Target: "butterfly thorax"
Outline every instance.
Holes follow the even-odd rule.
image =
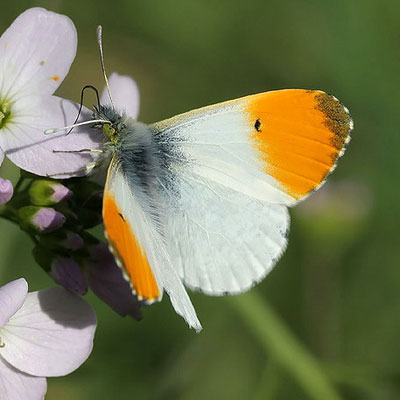
[[[148,125],[130,118],[124,113],[119,113],[114,107],[108,106],[102,106],[99,108],[96,107],[93,113],[94,119],[99,119],[111,122],[95,126],[102,128],[104,134],[109,141],[105,144],[103,160],[113,158],[120,166],[122,171],[132,186],[138,185],[142,187],[147,187],[156,181],[161,175],[160,164],[160,150],[158,144],[155,140],[154,133]]]

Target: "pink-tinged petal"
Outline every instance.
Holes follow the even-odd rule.
[[[46,378],[28,375],[16,369],[8,363],[0,356],[0,400],[43,400],[47,390],[47,385]]]
[[[18,214],[17,214],[19,222],[22,228],[28,230],[33,231],[39,233],[46,234],[54,231],[60,228],[66,221],[66,217],[61,213],[51,208],[35,206],[25,206],[18,210]]]
[[[52,200],[56,203],[69,199],[73,195],[72,191],[65,186],[57,183],[52,184],[53,194],[50,196]]]
[[[58,257],[51,263],[51,269],[50,274],[56,283],[60,284],[66,289],[72,293],[79,295],[83,295],[87,292],[88,288],[87,281],[81,269],[77,263],[71,258],[63,257]]]
[[[0,85],[3,99],[13,100],[21,96],[38,93],[51,94],[56,90],[67,74],[75,57],[77,45],[77,34],[74,24],[68,17],[48,11],[42,8],[31,8],[20,15],[4,33],[0,39]]]
[[[77,116],[79,106],[75,103],[55,96],[30,96],[21,99],[12,106],[13,119],[2,130],[0,137],[0,147],[5,151],[8,158],[19,167],[35,174],[45,176],[55,176],[55,178],[86,175],[84,169],[99,153],[82,152],[78,153],[58,153],[53,151],[73,151],[87,149],[100,149],[104,143],[104,136],[100,130],[84,126],[80,128],[75,128],[67,136],[66,131],[45,135],[45,129],[60,128],[72,124]],[[92,114],[88,109],[83,108],[79,121],[86,121],[92,119]]]
[[[14,190],[13,187],[12,182],[7,179],[2,179],[0,176],[0,206],[6,203],[12,198]]]
[[[126,112],[128,116],[134,119],[137,119],[139,112],[140,97],[138,88],[136,82],[131,77],[120,75],[114,72],[109,76],[109,84],[114,104],[117,110]],[[101,98],[101,104],[111,104],[111,102],[106,87],[103,91]]]
[[[97,296],[111,307],[115,311],[122,316],[128,315],[139,321],[143,317],[140,310],[141,305],[136,296],[132,294],[132,290],[127,281],[123,278],[121,270],[117,265],[113,256],[105,244],[100,244],[89,249],[93,261],[88,264],[88,275],[89,285],[91,289]]]
[[[0,287],[0,328],[2,328],[9,320],[22,306],[24,302],[27,295],[28,289],[28,285],[25,279],[20,278]]]
[[[29,293],[23,306],[10,320],[1,332],[2,341],[5,345],[0,351],[2,357],[16,368],[26,373],[37,376],[60,376],[68,374],[78,368],[89,356],[93,346],[93,340],[97,322],[95,314],[91,306],[81,298],[60,287],[54,287],[36,292]]]
[[[57,211],[51,208],[41,208],[35,215],[32,219],[32,223],[37,227],[38,231],[45,233],[49,233],[60,228],[64,224],[66,219],[64,215]]]
[[[49,206],[57,204],[65,200],[69,199],[72,195],[72,191],[65,186],[60,183],[51,180],[39,179],[34,181],[33,182],[28,191],[31,203],[32,204],[42,206]]]

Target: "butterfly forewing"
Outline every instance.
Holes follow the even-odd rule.
[[[347,109],[335,98],[323,92],[297,89],[289,89],[258,94],[192,111],[152,125],[157,130],[161,141],[176,145],[182,158],[188,160],[187,168],[197,175],[264,202],[291,205],[319,187],[326,177],[334,168],[337,159],[342,153],[352,128],[352,122]]]
[[[114,254],[125,274],[126,279],[130,282],[133,290],[141,300],[150,303],[161,299],[163,289],[167,292],[177,313],[184,317],[188,324],[197,330],[201,330],[201,326],[191,302],[176,271],[171,264],[169,253],[165,247],[165,242],[160,231],[159,222],[154,220],[154,210],[163,211],[161,199],[156,206],[156,198],[147,197],[140,186],[130,180],[121,167],[121,162],[115,154],[110,165],[104,193],[103,208],[103,216],[107,239]]]
[[[173,265],[187,285],[210,294],[238,293],[246,290],[259,281],[270,271],[286,247],[289,219],[286,207],[294,204],[318,188],[333,169],[347,142],[352,125],[347,109],[333,97],[319,91],[293,90],[283,90],[255,95],[189,112],[151,126],[160,144],[168,148],[168,165],[170,182],[164,182],[162,191],[166,206],[165,234]]]

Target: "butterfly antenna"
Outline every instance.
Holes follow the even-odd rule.
[[[90,124],[107,124],[111,125],[112,124],[109,120],[97,119],[92,119],[94,120],[83,121],[85,122],[76,123],[72,125],[66,126],[59,128],[45,129],[44,134],[48,135],[56,133],[63,130],[69,130],[73,128]]]
[[[98,106],[100,109],[100,102],[98,90],[94,86],[90,85],[87,85],[83,87],[81,93],[80,105],[77,117],[72,125],[73,127],[68,131],[66,135],[69,135],[73,129],[75,127],[81,113],[81,112],[83,105],[84,93],[86,89],[91,89],[95,92],[97,100]]]
[[[101,65],[102,70],[106,85],[108,93],[112,106],[115,108],[110,89],[108,80],[105,69],[103,52],[102,43],[102,27],[100,24],[97,29],[97,37],[99,49]]]

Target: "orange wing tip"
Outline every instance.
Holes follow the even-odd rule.
[[[320,187],[330,173],[334,170],[337,160],[343,155],[346,144],[350,141],[350,134],[353,128],[353,123],[348,109],[335,97],[318,90],[288,89],[268,92],[253,96],[249,96],[247,111],[252,132],[250,139],[259,152],[264,172],[275,178],[280,188],[291,196],[295,201],[303,198]]]
[[[320,92],[314,96],[317,103],[315,108],[323,113],[325,118],[324,122],[325,126],[335,135],[331,139],[332,146],[341,151],[350,139],[350,134],[353,128],[353,123],[348,109],[334,96],[329,95],[324,92]]]

